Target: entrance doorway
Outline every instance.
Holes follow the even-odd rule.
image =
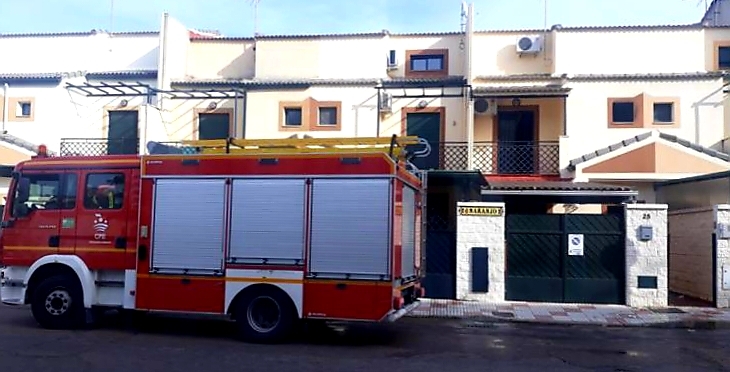
[[[425,157],[420,157],[412,159],[412,163],[421,170],[434,170],[440,168],[440,148],[442,133],[444,110],[443,108],[435,108],[433,109],[410,109],[416,111],[408,111],[409,109],[404,109],[406,120],[406,126],[405,131],[407,136],[416,136],[428,141],[431,148],[430,154]],[[423,146],[417,145],[412,145],[406,148],[410,151],[418,151],[423,149]]]
[[[115,111],[108,111],[107,154],[111,155],[128,154],[137,154],[139,150],[139,131],[138,127],[139,121],[137,110],[117,110]]]
[[[497,117],[497,141],[497,171],[501,174],[533,174],[538,173],[538,153],[536,145],[538,138],[537,124],[538,116],[538,109],[526,107],[512,108],[500,108]]]

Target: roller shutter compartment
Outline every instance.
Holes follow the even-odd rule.
[[[152,271],[175,273],[184,272],[206,274],[217,274],[222,273],[225,207],[225,179],[158,179],[155,184],[152,247]]]
[[[392,191],[390,179],[314,179],[312,188],[311,237],[309,272],[319,277],[338,277],[349,275],[353,278],[378,279],[390,275],[391,235]]]
[[[305,196],[306,185],[304,179],[235,179],[233,183],[232,190],[230,250],[230,258],[232,262],[286,264],[302,264],[304,254],[305,226]]]
[[[404,186],[402,196],[402,231],[401,266],[401,271],[402,277],[407,278],[411,277],[415,275],[415,201],[415,191],[408,186]]]

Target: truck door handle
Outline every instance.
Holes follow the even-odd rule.
[[[60,245],[60,236],[56,235],[54,235],[49,237],[48,244],[49,247],[59,247]]]
[[[147,247],[144,245],[139,245],[138,250],[138,260],[142,261],[147,259]]]
[[[126,238],[124,237],[117,237],[115,240],[115,248],[121,249],[125,249],[126,247]]]

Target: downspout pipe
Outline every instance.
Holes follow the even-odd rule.
[[[9,98],[8,93],[9,87],[8,83],[4,83],[3,88],[3,102],[2,125],[2,133],[0,133],[1,134],[6,134],[6,125],[8,121],[9,109]]]

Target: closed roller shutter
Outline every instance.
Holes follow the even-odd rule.
[[[232,199],[230,256],[232,262],[253,262],[260,263],[264,261],[275,264],[302,264],[305,238],[305,179],[239,179],[233,181]]]
[[[175,179],[158,179],[155,184],[154,219],[152,243],[152,271],[176,273],[186,271],[192,273],[222,273],[223,254],[225,180]]]
[[[354,278],[381,278],[389,275],[391,244],[390,226],[392,206],[391,183],[390,179],[315,179],[313,183],[312,198],[311,241],[309,271],[321,277],[349,275]]]

